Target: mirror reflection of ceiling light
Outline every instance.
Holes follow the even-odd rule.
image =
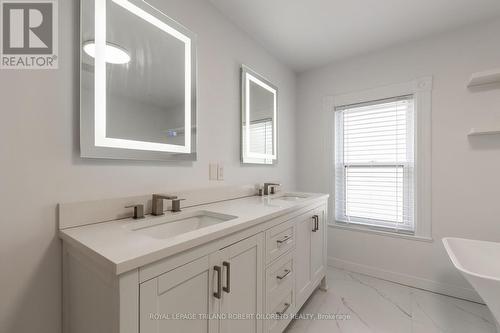
[[[120,47],[114,44],[110,43],[106,43],[105,54],[105,62],[113,64],[126,64],[130,62],[131,58],[127,51]],[[90,57],[95,58],[95,41],[88,41],[83,44],[83,49]]]

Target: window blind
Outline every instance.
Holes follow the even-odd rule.
[[[414,222],[414,97],[410,95],[352,105],[337,107],[335,115],[336,124],[335,133],[335,213],[337,223],[356,224],[376,228],[389,229],[396,232],[414,233]]]
[[[250,131],[250,143],[249,150],[254,153],[269,154],[273,154],[273,120],[269,118],[251,121],[249,129]],[[250,161],[255,160],[260,162],[262,161],[268,164],[272,164],[273,163],[272,159],[261,159],[253,158],[248,160]],[[243,146],[245,146],[246,136],[243,136]]]
[[[272,124],[273,126],[272,120],[268,119],[264,119],[266,120],[251,122],[250,127],[250,151],[252,152],[266,154],[272,154]]]

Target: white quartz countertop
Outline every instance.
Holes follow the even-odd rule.
[[[217,239],[256,225],[277,217],[300,209],[308,205],[326,200],[329,196],[325,194],[299,193],[293,193],[300,195],[308,195],[303,199],[295,201],[272,200],[280,195],[260,197],[258,196],[248,197],[185,208],[179,213],[166,212],[164,216],[153,216],[147,215],[145,219],[137,220],[130,218],[60,230],[59,235],[63,240],[82,252],[95,258],[109,266],[116,274],[120,274]],[[196,211],[208,211],[223,214],[236,216],[237,218],[168,238],[162,239],[153,238],[133,230],[134,224],[149,221],[153,224],[161,219]]]

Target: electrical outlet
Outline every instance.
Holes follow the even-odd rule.
[[[214,163],[210,163],[209,166],[209,180],[217,180],[218,178],[218,164]]]
[[[224,166],[222,164],[218,164],[218,168],[217,179],[220,181],[224,180]]]

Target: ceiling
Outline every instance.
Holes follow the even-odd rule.
[[[481,21],[500,17],[500,0],[250,0],[210,0],[219,10],[266,48],[272,54],[299,72],[345,58],[376,50],[399,43],[413,40]]]

